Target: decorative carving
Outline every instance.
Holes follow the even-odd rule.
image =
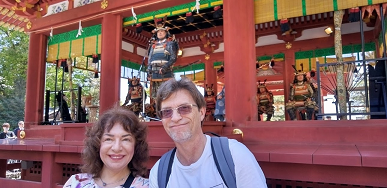
[[[202,39],[208,34],[204,31],[202,35],[200,35],[200,39]]]
[[[50,5],[49,7],[48,5],[47,12],[46,16],[55,14],[68,10],[69,4],[69,2],[67,1],[63,1],[65,2],[62,2]]]
[[[74,2],[74,8],[80,7],[88,4],[94,3],[98,1],[101,1],[99,0],[73,0]]]
[[[210,59],[210,55],[208,54],[206,54],[205,57],[206,60],[209,60]]]
[[[10,4],[10,9],[14,11],[17,15],[31,19],[34,18],[39,18],[47,13],[48,4],[46,1],[32,0],[15,0]],[[67,2],[68,3],[69,2],[65,1],[63,2]]]
[[[292,43],[288,42],[285,44],[286,49],[291,49],[292,47]]]
[[[32,23],[29,21],[26,25],[27,30],[28,29],[31,29],[32,27]]]
[[[102,9],[106,9],[108,6],[108,1],[107,0],[103,0],[101,3],[101,7]]]

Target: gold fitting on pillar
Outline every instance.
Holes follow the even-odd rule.
[[[239,134],[237,135],[241,134],[243,137],[243,131],[239,129],[233,129],[232,134]]]

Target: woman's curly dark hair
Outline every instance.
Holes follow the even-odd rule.
[[[145,166],[147,161],[149,157],[148,150],[148,145],[146,140],[147,136],[147,126],[143,123],[139,122],[138,117],[131,111],[119,106],[117,106],[105,112],[92,127],[88,128],[86,132],[86,137],[84,141],[84,149],[82,154],[83,162],[83,166],[81,166],[81,172],[86,173],[92,174],[94,178],[99,178],[103,165],[104,165],[99,153],[101,144],[101,138],[105,130],[110,131],[115,124],[118,123],[123,125],[124,130],[131,133],[135,139],[135,152],[131,161],[129,162],[128,167],[133,175],[134,176],[138,176],[147,177],[148,173],[147,167]]]

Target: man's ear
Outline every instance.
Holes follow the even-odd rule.
[[[205,117],[206,109],[206,107],[202,107],[199,112],[200,112],[201,117],[201,121],[203,121]]]

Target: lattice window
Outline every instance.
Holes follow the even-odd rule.
[[[63,164],[63,172],[62,176],[65,178],[69,178],[71,175],[75,174],[80,173],[79,166],[79,164]]]
[[[40,175],[42,170],[42,162],[40,161],[34,161],[33,163],[33,167],[30,168],[29,171],[30,169],[30,174],[35,174]]]

